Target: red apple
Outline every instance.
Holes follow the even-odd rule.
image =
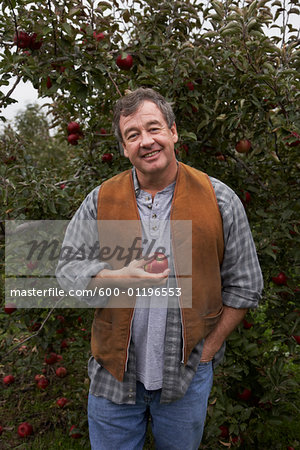
[[[72,121],[73,122],[69,122],[67,127],[67,131],[69,135],[76,134],[76,133],[79,134],[80,132],[80,124],[78,122]]]
[[[147,263],[144,267],[144,270],[149,273],[161,273],[168,268],[168,260],[166,256],[162,253],[155,252],[154,254],[154,258],[151,262]]]
[[[252,393],[250,389],[244,388],[244,390],[242,392],[238,393],[238,398],[244,401],[249,401],[252,395]]]
[[[78,139],[80,138],[79,134],[75,133],[77,134],[70,134],[67,139],[70,144],[73,145],[77,145],[78,143]]]
[[[63,183],[59,185],[59,186],[61,190],[65,189],[66,185],[66,184]]]
[[[4,377],[3,378],[3,383],[6,385],[10,385],[10,384],[14,383],[15,379],[16,378],[12,375],[8,375]]]
[[[25,437],[33,434],[33,428],[31,424],[27,422],[24,422],[20,424],[18,428],[18,433],[20,437]]]
[[[243,321],[243,327],[246,329],[250,329],[253,325],[253,323],[251,323],[247,322],[244,318]]]
[[[46,85],[47,89],[50,89],[52,86],[52,81],[50,77],[48,76],[47,75]]]
[[[70,429],[70,433],[69,433],[71,437],[71,438],[76,439],[83,437],[81,436],[83,435],[79,432],[78,428],[74,425],[72,425]]]
[[[251,147],[251,143],[250,141],[246,139],[242,139],[236,144],[235,148],[237,152],[242,153],[248,153]]]
[[[198,108],[192,105],[192,112],[196,114],[197,112],[198,114]]]
[[[65,317],[62,315],[58,315],[57,314],[56,319],[62,323],[66,322],[65,321]]]
[[[14,43],[17,44],[19,48],[23,49],[30,48],[31,40],[31,38],[29,34],[23,31],[18,31],[18,32],[14,37]]]
[[[61,346],[60,344],[61,349],[67,348],[68,347],[68,343],[67,339],[65,339],[61,341]]]
[[[286,145],[290,147],[295,147],[299,145],[300,145],[300,136],[299,134],[295,132],[291,132],[291,134],[284,139],[290,139],[290,141],[293,137],[293,139],[292,141],[287,143]]]
[[[298,344],[300,345],[300,335],[293,335],[293,337],[297,343]]]
[[[220,425],[222,426],[219,426],[219,428],[221,431],[220,437],[223,438],[228,438],[229,436],[229,430],[227,426],[223,425]]]
[[[34,378],[36,382],[37,382],[41,381],[39,380],[46,377],[42,374],[36,374]]]
[[[99,33],[96,31],[94,31],[93,34],[94,39],[97,41],[103,40],[105,38],[105,34],[101,32]]]
[[[17,309],[15,304],[13,303],[6,303],[4,309],[5,313],[10,314],[12,314]]]
[[[250,203],[251,199],[251,194],[247,191],[243,191],[242,189],[242,196],[240,198],[244,206],[245,206]]]
[[[31,331],[38,331],[41,326],[41,323],[39,322],[33,322],[33,320],[31,320],[30,323],[29,327],[28,325],[28,330]]]
[[[111,153],[105,153],[101,156],[103,157],[101,158],[103,163],[107,163],[111,162],[113,158],[113,154]]]
[[[49,354],[45,355],[44,361],[47,362],[45,363],[51,365],[57,362],[58,358],[57,357],[58,355],[56,353],[52,352]]]
[[[64,397],[63,397],[61,398],[60,398],[56,400],[56,404],[61,408],[62,408],[68,403],[68,399]]]
[[[234,444],[238,444],[240,447],[240,445],[243,441],[243,439],[239,436],[233,436],[231,439],[232,443]]]
[[[287,283],[287,278],[285,274],[283,273],[285,272],[279,272],[277,276],[276,277],[272,277],[272,280],[275,284],[280,285],[286,285]]]
[[[1,436],[3,432],[3,428],[0,424],[0,436]]]
[[[104,128],[100,128],[100,135],[106,135],[107,133],[106,129]]]
[[[61,378],[64,378],[67,374],[67,369],[64,367],[58,367],[56,370],[56,375]]]
[[[217,158],[218,160],[224,162],[222,161],[226,161],[226,157],[220,152],[217,152],[215,156],[216,156],[216,160]]]
[[[126,53],[123,59],[122,56],[123,55],[118,55],[117,60],[116,58],[116,63],[119,68],[125,70],[130,70],[133,64],[133,59],[131,55],[127,54]]]
[[[30,38],[30,42],[29,46],[31,50],[37,50],[41,48],[43,42],[42,39],[38,41],[36,40],[37,38],[37,33],[33,33]]]
[[[44,390],[42,389],[46,389],[49,384],[49,382],[47,378],[45,377],[41,377],[37,382],[37,386],[38,388]]]
[[[189,89],[187,90],[194,91],[195,87],[193,83],[193,82],[190,81],[186,83],[186,87]]]

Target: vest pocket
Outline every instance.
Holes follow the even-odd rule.
[[[205,334],[206,337],[216,326],[219,321],[224,309],[222,304],[221,309],[219,309],[217,313],[212,313],[202,318],[204,322]]]

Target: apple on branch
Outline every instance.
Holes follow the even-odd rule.
[[[238,141],[235,147],[236,151],[239,153],[248,153],[251,147],[251,142],[247,139],[241,139],[243,140]]]
[[[104,153],[101,158],[102,162],[105,163],[109,163],[111,162],[113,158],[113,154],[111,153]]]
[[[28,33],[24,31],[18,30],[14,37],[14,43],[17,44],[18,47],[22,49],[29,49],[30,47],[31,41],[31,37]]]
[[[133,64],[133,58],[130,54],[126,54],[126,53],[124,54],[120,54],[116,59],[116,63],[119,68],[123,70],[130,70]]]
[[[284,272],[279,272],[277,276],[273,277],[272,276],[272,281],[277,285],[286,285],[287,283],[287,278]]]
[[[99,42],[100,41],[104,39],[105,38],[105,34],[103,32],[99,32],[99,33],[96,31],[94,31],[93,34],[94,39]]]

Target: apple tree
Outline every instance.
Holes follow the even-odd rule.
[[[265,284],[263,299],[258,309],[250,313],[228,340],[225,362],[216,370],[202,448],[213,449],[219,445],[249,448],[299,446],[299,349],[300,321],[297,301],[299,273],[299,171],[300,128],[299,75],[300,58],[298,21],[300,9],[297,1],[214,1],[205,3],[195,0],[169,2],[162,0],[112,1],[50,0],[43,2],[4,0],[2,4],[0,85],[12,85],[9,93],[0,95],[0,104],[3,109],[14,101],[14,88],[23,80],[31,83],[41,98],[47,99],[48,123],[39,122],[38,129],[49,134],[33,136],[28,131],[39,114],[29,110],[17,122],[15,131],[6,127],[1,139],[1,186],[4,200],[3,219],[69,219],[89,191],[104,180],[129,167],[128,162],[122,156],[111,131],[112,109],[115,101],[127,91],[142,86],[157,89],[173,103],[180,137],[176,150],[178,159],[224,181],[238,193],[246,209],[263,271]],[[40,348],[56,350],[58,336],[41,332],[33,342]],[[19,326],[21,335],[32,318],[32,312],[15,312],[10,318],[12,327]],[[45,326],[54,330],[54,317],[52,313]],[[75,311],[68,311],[69,321],[75,321]],[[2,346],[10,347],[9,335]],[[4,314],[0,320],[4,323],[8,318]],[[10,362],[15,360],[12,352]]]

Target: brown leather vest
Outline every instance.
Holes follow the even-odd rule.
[[[202,172],[183,164],[179,163],[170,217],[175,270],[177,277],[178,286],[183,288],[180,302],[183,330],[184,352],[183,358],[186,363],[193,348],[214,329],[223,311],[221,288],[220,266],[223,258],[224,246],[222,220],[214,190],[208,176]],[[116,298],[112,295],[106,308],[96,309],[92,326],[91,347],[92,353],[96,360],[112,374],[119,381],[123,380],[128,353],[131,325],[135,302],[135,298],[121,293]],[[101,224],[109,224],[109,219],[119,223],[123,246],[132,244],[132,235],[140,236],[139,217],[131,170],[128,170],[104,182],[99,192],[97,213],[100,244],[102,248],[104,234],[106,246],[116,246],[115,236],[101,228]],[[186,244],[185,240],[191,236],[184,236],[181,228],[176,226],[177,221],[192,220],[192,260],[185,250]],[[115,261],[113,269],[124,267],[124,261]],[[131,226],[126,227],[122,221],[133,221],[134,233]],[[192,277],[185,275],[187,266],[192,267]],[[125,301],[126,308],[119,307]]]

